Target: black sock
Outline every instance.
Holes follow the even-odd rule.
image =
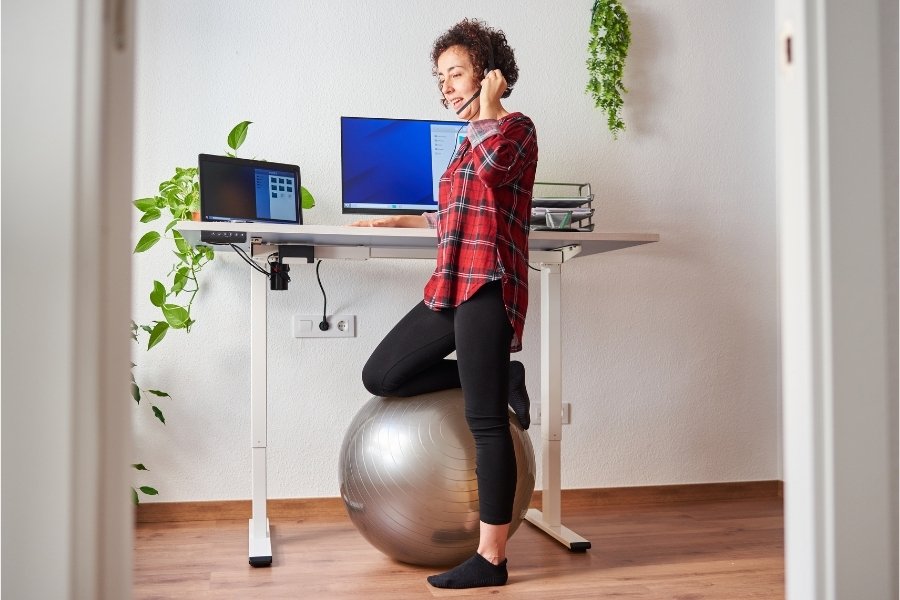
[[[500,565],[495,565],[476,552],[472,557],[451,570],[441,574],[429,576],[427,580],[432,586],[440,588],[452,588],[457,589],[505,585],[508,579],[507,562],[505,558]]]
[[[525,385],[525,372],[524,365],[518,361],[510,361],[509,394],[509,404],[513,409],[523,429],[527,430],[530,425],[530,400]]]

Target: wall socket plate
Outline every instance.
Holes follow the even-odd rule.
[[[561,425],[570,424],[571,420],[571,403],[563,402],[561,409]],[[541,424],[541,408],[540,403],[536,404],[532,422],[535,424]]]
[[[293,336],[299,338],[344,338],[356,336],[356,315],[328,315],[326,319],[330,326],[327,330],[323,331],[318,327],[322,319],[322,315],[296,314],[292,316],[292,328]]]

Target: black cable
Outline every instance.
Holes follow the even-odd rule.
[[[445,171],[449,166],[455,156],[459,146],[459,134],[461,130],[469,124],[468,119],[464,124],[460,126],[455,135],[455,146],[450,159],[445,167]]]
[[[531,269],[536,271],[541,272],[541,271],[542,270],[535,267],[533,267],[529,262],[528,267]]]
[[[237,245],[230,243],[229,245],[237,252],[240,257],[252,267],[259,272],[269,277],[270,273],[261,267],[247,255],[245,251]]]
[[[316,275],[320,289],[322,293],[323,297],[323,318],[319,325],[319,329],[323,331],[327,331],[330,327],[327,321],[327,297],[320,277],[319,270],[323,260],[319,260],[316,265]]]

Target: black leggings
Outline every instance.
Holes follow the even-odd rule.
[[[465,416],[476,445],[476,473],[478,482],[480,518],[485,523],[499,525],[510,523],[516,486],[516,463],[507,414],[509,378],[510,344],[513,332],[506,313],[500,281],[483,284],[474,296],[456,308],[433,311],[422,302],[413,308],[388,334],[375,350],[363,369],[363,383],[368,391],[376,396],[407,397],[462,386],[465,403]],[[449,360],[445,357],[456,349],[457,360]]]

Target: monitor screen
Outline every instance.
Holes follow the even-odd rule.
[[[343,212],[374,214],[416,214],[437,210],[438,184],[456,149],[466,134],[466,122],[452,121],[347,117],[341,117],[341,155]]]
[[[201,201],[201,217],[203,221],[240,221],[286,223],[294,224],[303,223],[300,208],[300,168],[294,165],[213,155],[201,154],[198,158],[198,165]]]

